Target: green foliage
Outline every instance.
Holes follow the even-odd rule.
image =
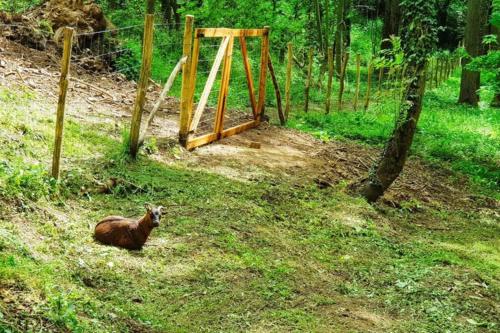
[[[435,1],[423,0],[403,0],[401,4],[403,16],[401,38],[406,61],[411,64],[420,65],[424,65],[432,51],[433,51],[438,40],[437,35],[438,29],[436,25],[436,12]]]

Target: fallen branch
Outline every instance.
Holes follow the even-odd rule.
[[[278,113],[281,125],[285,127],[286,123],[285,117],[283,112],[281,94],[278,83],[275,73],[270,54],[268,54],[268,67],[272,80],[275,90],[277,105]]]
[[[167,81],[164,88],[154,106],[147,120],[146,125],[144,129],[139,138],[139,145],[143,144],[148,128],[150,127],[153,121],[155,115],[160,108],[161,105],[164,101],[166,97],[173,85],[176,77],[181,70],[183,64],[185,64],[187,60],[187,57],[182,57],[174,68]]]

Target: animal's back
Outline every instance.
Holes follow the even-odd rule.
[[[134,223],[132,220],[119,216],[109,216],[99,222],[96,226],[94,235],[95,239],[105,244],[113,245],[122,247],[127,248],[135,248],[133,239],[131,239],[131,235],[129,230],[130,226]]]

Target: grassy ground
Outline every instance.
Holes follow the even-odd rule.
[[[315,184],[276,175],[253,181],[239,181],[201,171],[192,171],[181,163],[163,164],[143,153],[137,162],[128,162],[121,153],[120,131],[111,126],[96,127],[86,123],[68,122],[64,149],[65,155],[63,181],[59,187],[47,176],[52,141],[53,119],[40,98],[25,89],[0,89],[0,332],[60,331],[87,332],[119,332],[268,331],[279,332],[302,331],[327,332],[365,331],[424,332],[494,332],[499,328],[500,266],[498,215],[482,211],[431,210],[424,207],[416,211],[369,205],[345,194],[343,184],[320,191]],[[133,252],[97,245],[92,238],[92,227],[101,217],[111,214],[140,217],[145,201],[170,206],[168,214],[143,251]],[[93,191],[95,180],[105,181],[109,176],[127,180],[110,194],[98,194]],[[374,111],[371,130],[384,120],[382,111]],[[295,119],[296,127],[305,126],[308,115]],[[434,149],[421,137],[422,153]],[[358,114],[358,124],[364,124],[369,114]],[[373,138],[368,129],[356,138]],[[352,125],[341,132],[345,139],[352,130]],[[470,135],[476,141],[477,135],[469,122]],[[343,119],[337,113],[332,119]]]
[[[478,191],[498,197],[500,182],[500,111],[488,106],[491,96],[483,96],[482,108],[473,108],[457,104],[459,87],[459,77],[455,76],[446,81],[439,89],[429,90],[426,95],[424,107],[411,153],[437,165],[444,165],[469,176],[477,186]],[[326,140],[332,139],[353,140],[367,144],[381,146],[385,143],[394,127],[394,121],[398,106],[398,102],[392,95],[385,92],[370,108],[367,112],[353,112],[351,107],[347,106],[344,112],[334,112],[326,116],[323,110],[317,110],[307,114],[298,112],[290,123],[290,127],[313,133],[316,136]]]

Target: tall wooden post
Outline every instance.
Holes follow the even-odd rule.
[[[345,84],[345,79],[348,61],[349,59],[349,52],[345,52],[341,69],[340,82],[339,94],[338,103],[338,110],[340,111],[342,110],[343,96]]]
[[[365,111],[368,109],[370,100],[371,89],[371,85],[373,69],[373,59],[372,59],[369,64],[368,71],[367,86],[366,97],[364,107]]]
[[[355,96],[353,106],[354,110],[357,110],[357,105],[359,97],[360,85],[360,70],[361,60],[361,56],[358,52],[356,55],[356,81]]]
[[[261,69],[259,83],[259,97],[257,109],[258,116],[256,121],[259,123],[261,121],[265,106],[266,90],[267,69],[268,65],[269,45],[269,41],[270,27],[265,25],[264,30],[265,30],[264,35],[262,38],[261,61]]]
[[[64,122],[64,117],[66,101],[67,91],[69,83],[69,73],[74,31],[72,28],[64,28],[64,43],[63,54],[61,62],[61,75],[59,85],[59,96],[57,110],[57,114],[55,134],[55,140],[52,165],[52,177],[58,180],[60,171],[60,162],[62,149],[62,145]]]
[[[328,79],[327,92],[326,109],[326,113],[327,115],[330,111],[331,105],[332,87],[334,72],[334,52],[332,47],[328,47]]]
[[[192,64],[192,50],[193,38],[194,16],[190,15],[186,15],[183,44],[183,57],[186,57],[186,61],[182,68],[182,83],[181,94],[179,136],[179,141],[182,145],[186,145],[189,132],[189,128],[191,119],[192,107],[191,101],[194,88],[191,78]]]
[[[304,111],[307,113],[309,110],[309,98],[311,82],[312,78],[313,58],[313,47],[310,47],[308,55],[308,69],[306,85],[305,90],[305,104]]]
[[[293,54],[293,46],[291,42],[289,42],[287,46],[288,47],[287,66],[286,76],[285,93],[285,104],[286,102],[285,109],[285,119],[288,121],[289,114],[291,109],[291,94],[292,76]]]
[[[132,157],[136,157],[139,149],[139,140],[141,123],[144,106],[146,98],[146,94],[151,72],[152,57],[153,51],[154,16],[152,13],[148,13],[145,18],[144,32],[142,56],[142,63],[140,77],[138,85],[136,98],[133,110],[130,133],[130,153]],[[150,3],[155,1],[148,0],[148,11],[152,7]]]

